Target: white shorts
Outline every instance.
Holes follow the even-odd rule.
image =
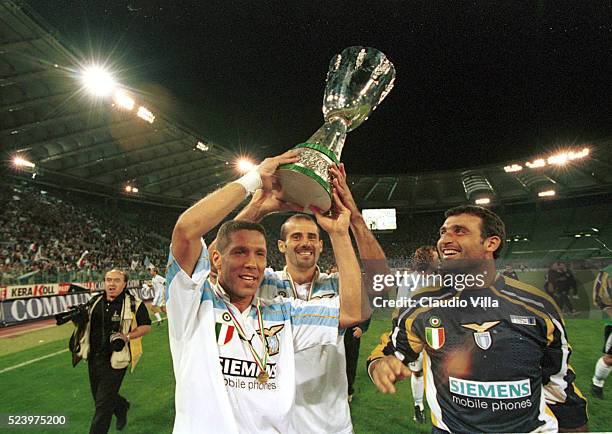
[[[165,305],[165,299],[164,295],[162,291],[160,291],[155,294],[152,304],[155,306],[160,307],[166,306]]]
[[[419,355],[418,359],[414,361],[409,363],[408,366],[411,371],[415,373],[421,372],[423,369],[423,356],[422,351]]]

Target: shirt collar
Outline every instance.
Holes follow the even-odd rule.
[[[285,266],[282,271],[282,276],[283,280],[289,281],[293,283],[293,280],[290,275],[287,269],[287,266]],[[312,280],[310,283],[314,282],[318,282],[317,281],[320,274],[320,269],[318,265],[316,265],[316,270]]]

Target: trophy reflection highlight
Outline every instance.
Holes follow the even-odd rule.
[[[338,164],[344,145],[347,133],[362,124],[388,94],[393,87],[395,76],[395,68],[383,53],[373,48],[356,46],[345,49],[330,61],[323,103],[323,113],[325,122],[306,142],[296,145],[293,149],[301,149],[298,162],[280,166],[278,172],[283,191],[283,199],[301,205],[306,211],[311,205],[327,212],[332,206],[332,185],[328,170],[331,164]]]

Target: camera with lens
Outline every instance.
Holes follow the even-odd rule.
[[[110,346],[113,352],[117,352],[122,350],[125,346],[126,342],[121,333],[113,333],[110,337]]]
[[[79,325],[84,323],[87,317],[87,313],[88,303],[79,305],[72,307],[67,311],[59,313],[55,315],[56,325],[62,325],[68,322],[68,321],[72,321]]]

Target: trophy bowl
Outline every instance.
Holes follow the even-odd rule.
[[[392,89],[395,77],[395,68],[383,53],[373,48],[356,46],[347,48],[332,58],[328,70],[322,110],[325,122],[306,142],[296,145],[293,149],[300,149],[299,162],[280,166],[277,172],[283,191],[283,199],[301,206],[307,213],[311,205],[325,212],[331,208],[332,200],[332,186],[328,168],[333,164],[338,164],[343,148],[347,132],[353,130],[363,123]]]

